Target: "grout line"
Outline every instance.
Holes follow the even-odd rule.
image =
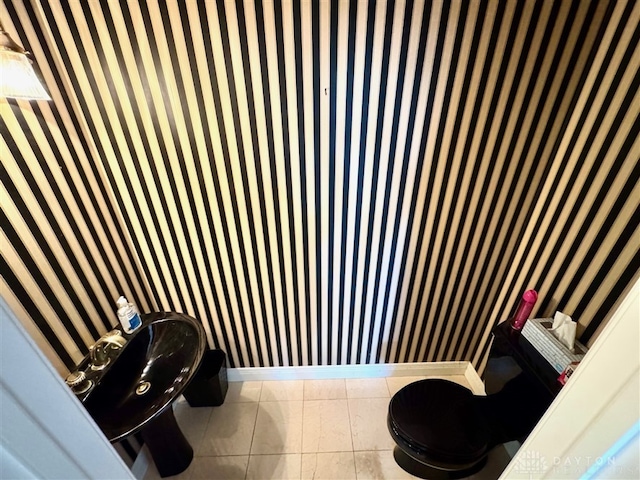
[[[304,390],[304,381],[303,384],[303,396],[301,425],[300,450],[300,468],[298,478],[302,478],[302,458],[304,447],[304,427],[305,411]],[[317,462],[317,456],[316,459]]]
[[[218,454],[215,454],[211,455],[204,455],[197,457],[200,458],[214,458],[233,457],[242,457],[249,456],[249,454],[224,454],[222,455]]]
[[[350,436],[352,451],[353,452],[355,451],[353,435],[352,426],[351,415],[351,411],[349,399],[347,399],[347,406],[349,421],[349,428]],[[354,467],[355,465],[355,456],[354,458]]]
[[[211,409],[207,418],[206,424],[200,436],[199,434],[199,441],[196,446],[198,448],[193,448],[194,452],[194,457],[200,456],[202,456],[198,454],[202,449],[202,445],[205,439],[206,434],[210,423],[213,412],[213,410]],[[193,444],[192,447],[194,447]]]
[[[357,467],[355,459],[355,451],[353,450],[352,449],[351,454],[353,462],[353,471],[355,475],[356,480],[357,480],[358,475],[357,472]]]
[[[260,399],[257,403],[257,405],[256,412],[253,424],[253,429],[251,435],[251,440],[249,449],[248,456],[247,466],[245,472],[245,480],[247,476],[249,464],[251,460],[251,454],[253,446],[253,443],[255,435],[257,423],[257,420],[260,409]],[[262,383],[261,385],[261,394],[262,392]]]

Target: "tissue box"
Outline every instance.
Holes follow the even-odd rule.
[[[553,319],[549,318],[543,318],[541,319],[529,319],[525,324],[521,333],[551,365],[558,373],[562,373],[568,365],[574,362],[580,362],[586,353],[588,349],[576,340],[573,353],[554,336],[545,325],[552,325]]]

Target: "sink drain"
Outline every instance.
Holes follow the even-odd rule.
[[[151,385],[149,382],[145,381],[139,384],[136,388],[136,394],[138,395],[142,395],[144,394],[150,389]]]

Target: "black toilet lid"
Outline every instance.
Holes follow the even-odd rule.
[[[477,409],[472,392],[466,388],[450,381],[438,379],[427,379],[407,385],[392,398],[389,408],[389,416],[398,434],[407,442],[437,460],[455,463],[463,463],[474,462],[482,458],[487,452],[490,438],[490,433],[487,422]]]

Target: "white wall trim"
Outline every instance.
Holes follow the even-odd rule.
[[[475,395],[486,395],[485,386],[483,381],[471,363],[467,361],[467,366],[464,374],[472,390]]]
[[[484,383],[471,363],[467,361],[451,361],[447,362],[433,362],[411,363],[382,364],[347,365],[280,367],[231,368],[227,370],[228,382],[286,380],[360,378],[376,378],[402,376],[433,376],[464,375],[469,383],[474,394],[485,395]]]
[[[377,378],[403,376],[433,376],[464,375],[474,393],[478,395],[485,395],[484,383],[471,363],[467,361],[451,361],[447,362],[433,362],[411,363],[348,365],[310,366],[288,367],[269,367],[231,368],[227,370],[228,382],[253,381],[333,379],[350,378]]]
[[[415,376],[466,375],[469,363],[465,360],[457,362],[435,362],[413,363],[382,364],[344,365],[312,366],[286,367],[267,367],[231,368],[227,370],[228,382],[247,381],[292,380],[313,379],[369,378],[373,378],[397,376]]]

